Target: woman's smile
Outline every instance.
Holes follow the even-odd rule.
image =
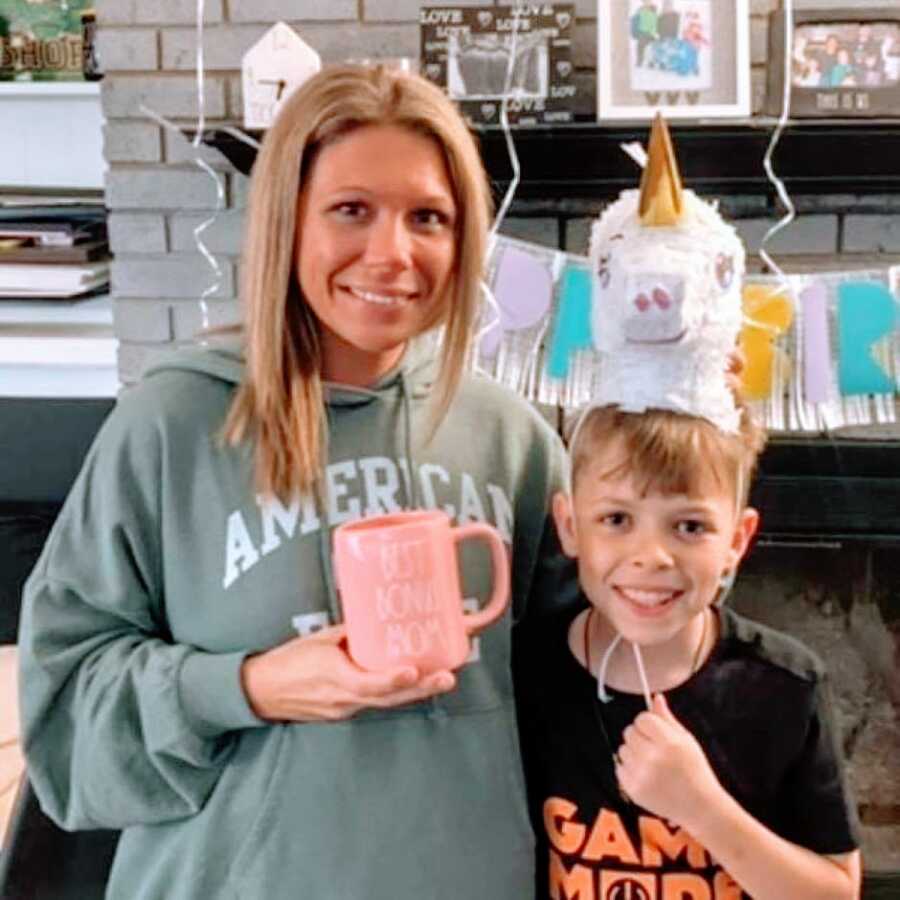
[[[321,148],[299,199],[296,256],[296,271],[301,291],[320,324],[323,378],[349,384],[371,384],[397,364],[408,341],[439,322],[445,316],[456,263],[456,205],[442,150],[433,139],[401,127],[369,125],[350,132]]]

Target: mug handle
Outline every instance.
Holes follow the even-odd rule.
[[[463,614],[467,634],[472,635],[486,628],[502,616],[509,602],[510,582],[509,563],[504,543],[495,528],[483,523],[473,522],[452,528],[454,541],[458,543],[469,538],[478,538],[487,542],[491,553],[493,584],[493,592],[487,604],[477,612]]]

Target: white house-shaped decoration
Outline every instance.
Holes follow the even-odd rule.
[[[243,55],[242,74],[244,109],[244,124],[245,128],[262,129],[270,127],[282,103],[306,80],[321,69],[321,58],[293,29],[283,22],[278,22],[254,45]]]

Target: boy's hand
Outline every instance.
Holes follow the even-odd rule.
[[[631,800],[654,814],[686,827],[689,814],[701,810],[716,793],[722,790],[699,743],[671,712],[663,695],[655,694],[651,711],[642,712],[625,731],[618,753],[617,776],[622,789]]]

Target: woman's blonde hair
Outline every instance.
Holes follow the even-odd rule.
[[[318,321],[301,293],[294,270],[298,197],[320,150],[356,129],[371,125],[404,127],[433,139],[443,152],[456,208],[456,259],[440,323],[444,328],[439,374],[433,399],[431,433],[448,410],[463,370],[477,312],[491,208],[490,191],[477,145],[455,106],[439,88],[419,77],[377,67],[339,66],[320,71],[287,100],[267,134],[254,164],[242,261],[241,290],[245,316],[246,372],[229,411],[223,431],[226,442],[236,444],[251,436],[255,443],[255,482],[262,495],[286,498],[315,487],[327,455],[327,432],[321,376],[321,352]]]
[[[733,492],[738,510],[746,505],[752,477],[765,442],[765,432],[755,421],[746,405],[738,399],[741,420],[739,431],[734,434],[725,433],[705,419],[665,410],[651,410],[641,413],[629,413],[611,405],[587,410],[569,437],[573,494],[579,475],[605,448],[620,440],[621,457],[602,477],[615,478],[630,475],[643,495],[653,490],[665,495],[701,496],[711,477],[719,488]]]

